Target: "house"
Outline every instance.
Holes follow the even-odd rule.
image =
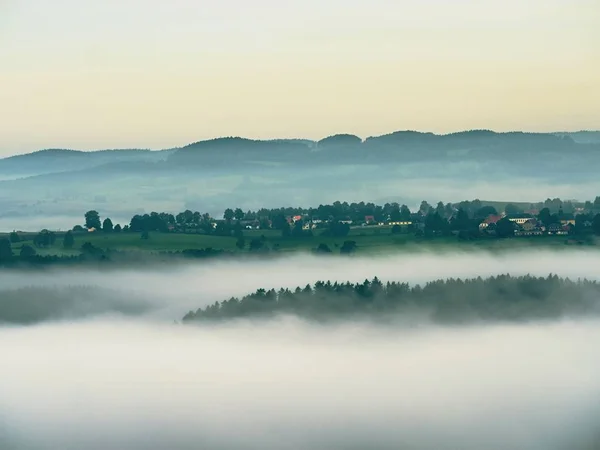
[[[575,226],[575,218],[573,214],[562,214],[560,215],[559,216],[561,225],[565,226],[567,225],[571,225]]]
[[[538,224],[536,219],[529,219],[529,220],[520,225],[521,229],[524,231],[532,231],[538,228]]]
[[[391,221],[387,223],[387,225],[394,226],[396,225],[406,227],[410,226],[414,223],[411,221]]]
[[[480,230],[483,230],[488,228],[490,224],[495,224],[504,217],[501,215],[489,215],[487,218],[482,221],[479,225]]]
[[[531,219],[521,225],[517,225],[517,229],[515,232],[515,236],[539,236],[543,235],[543,229],[539,225],[536,219]]]
[[[298,221],[302,220],[303,217],[300,215],[296,215],[292,217],[293,224],[294,223]]]
[[[371,224],[375,223],[375,217],[372,215],[369,215],[365,216],[364,220],[366,224]]]
[[[553,223],[548,226],[548,232],[549,234],[558,235],[564,235],[568,234],[568,230],[563,227],[560,223]]]
[[[519,214],[515,215],[506,216],[510,221],[515,223],[519,225],[522,225],[533,218],[534,217],[530,214]]]

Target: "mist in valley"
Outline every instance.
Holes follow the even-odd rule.
[[[372,166],[326,167],[295,171],[289,169],[230,171],[226,174],[208,173],[200,171],[168,173],[161,175],[131,172],[96,176],[92,173],[70,174],[11,181],[0,181],[0,230],[38,231],[44,228],[65,230],[82,223],[84,212],[94,208],[117,223],[127,224],[133,215],[148,213],[152,211],[177,213],[186,209],[208,213],[220,219],[226,207],[241,207],[244,211],[286,206],[313,207],[338,201],[369,201],[379,204],[394,202],[408,205],[411,210],[417,210],[422,200],[427,200],[431,203],[479,199],[519,202],[536,202],[551,198],[588,200],[600,192],[600,184],[597,179],[573,178],[517,176],[513,168],[473,167],[459,163],[442,164],[418,164],[396,167]],[[94,189],[85,189],[92,184]]]
[[[593,450],[598,446],[600,322],[594,321],[565,321],[541,325],[471,327],[460,329],[429,327],[415,330],[355,323],[325,327],[289,319],[259,323],[238,323],[200,328],[116,320],[42,325],[34,328],[8,328],[0,331],[3,353],[3,381],[0,385],[1,447],[5,449],[205,448],[220,449],[347,449],[380,448],[490,450],[513,448],[528,450],[577,449]]]
[[[334,136],[318,141],[256,141],[239,138],[226,138],[197,142],[180,148],[161,151],[129,150],[86,152],[52,150],[0,159],[0,230],[36,231],[41,228],[68,229],[80,223],[83,212],[94,209],[125,224],[133,215],[154,211],[175,213],[187,209],[205,212],[220,218],[227,207],[256,210],[286,206],[309,207],[336,201],[397,202],[417,209],[422,200],[452,202],[475,199],[520,202],[536,202],[551,198],[587,200],[594,197],[600,189],[596,174],[599,144],[551,134],[497,133],[478,130],[442,135],[404,131],[362,140],[358,137]],[[20,172],[31,175],[15,179]]]
[[[65,268],[34,271],[0,271],[0,293],[17,292],[22,289],[43,293],[43,289],[75,290],[79,296],[87,288],[94,301],[86,300],[87,304],[95,304],[96,313],[122,312],[128,303],[137,305],[144,310],[144,316],[167,321],[179,320],[186,312],[233,297],[239,297],[261,289],[297,288],[320,281],[359,282],[377,277],[383,282],[392,281],[406,282],[413,285],[441,279],[487,277],[502,274],[517,276],[531,275],[544,277],[552,274],[572,279],[600,280],[597,268],[600,264],[600,253],[580,249],[555,251],[524,249],[496,254],[484,251],[421,252],[389,256],[321,257],[302,253],[270,259],[244,260],[218,260],[200,263],[159,264],[142,269],[120,268],[97,270]],[[76,298],[65,302],[64,314],[69,314],[70,305],[78,305]]]
[[[600,380],[600,321],[594,317],[560,317],[555,320],[440,326],[428,321],[397,320],[384,324],[362,319],[323,324],[283,315],[269,320],[237,320],[186,326],[176,323],[187,311],[261,288],[294,287],[322,280],[359,282],[367,278],[421,283],[442,278],[489,276],[502,273],[598,279],[599,253],[567,250],[494,254],[479,252],[446,254],[423,253],[383,258],[322,258],[306,255],[252,262],[221,261],[141,270],[67,270],[0,272],[0,300],[19,290],[58,290],[72,296],[62,314],[25,326],[12,323],[0,327],[3,365],[0,401],[0,449],[148,448],[351,449],[373,448],[442,449],[594,449],[599,446]],[[90,290],[96,309],[91,311],[85,288]],[[140,305],[139,310],[123,312],[124,306]]]

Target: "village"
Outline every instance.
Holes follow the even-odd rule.
[[[441,219],[444,223],[429,231],[434,235],[443,234],[444,230],[456,235],[463,229],[468,227],[475,228],[484,236],[494,237],[500,235],[507,238],[506,233],[498,233],[498,225],[502,220],[510,222],[513,231],[507,235],[518,237],[523,236],[570,235],[575,233],[576,225],[584,232],[592,230],[593,221],[585,219],[577,222],[575,214],[559,212],[553,215],[549,214],[543,217],[538,210],[531,210],[526,212],[515,214],[509,214],[505,212],[489,215],[481,220],[469,219],[469,226],[456,224],[460,219],[457,211],[448,218],[438,217],[438,223]],[[328,228],[332,222],[337,222],[353,228],[368,227],[378,227],[391,229],[393,233],[408,233],[425,234],[428,229],[429,222],[434,222],[429,214],[418,213],[411,213],[411,220],[393,220],[390,215],[384,220],[377,221],[373,215],[364,216],[364,220],[354,220],[348,217],[337,220],[333,217],[323,218],[306,214],[302,215],[285,216],[286,221],[292,228],[300,225],[304,231],[310,231]],[[260,229],[262,225],[257,221],[242,222],[246,229]],[[269,229],[273,227],[273,222],[268,220]],[[586,216],[583,211],[579,211],[582,216]]]

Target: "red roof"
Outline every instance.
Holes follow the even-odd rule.
[[[489,215],[483,222],[489,225],[490,224],[494,224],[498,222],[503,217],[500,215]]]

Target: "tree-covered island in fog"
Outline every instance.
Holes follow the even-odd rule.
[[[423,318],[442,323],[459,323],[483,321],[511,321],[538,320],[595,315],[600,313],[600,284],[594,281],[580,280],[574,281],[553,275],[545,277],[499,275],[494,277],[466,279],[448,279],[413,285],[402,282],[382,282],[377,278],[359,283],[321,281],[294,289],[260,289],[241,298],[231,298],[188,313],[184,316],[183,321],[189,323],[241,318],[271,317],[284,314],[296,315],[307,319],[328,320],[368,317],[393,320],[405,316],[407,320]]]

